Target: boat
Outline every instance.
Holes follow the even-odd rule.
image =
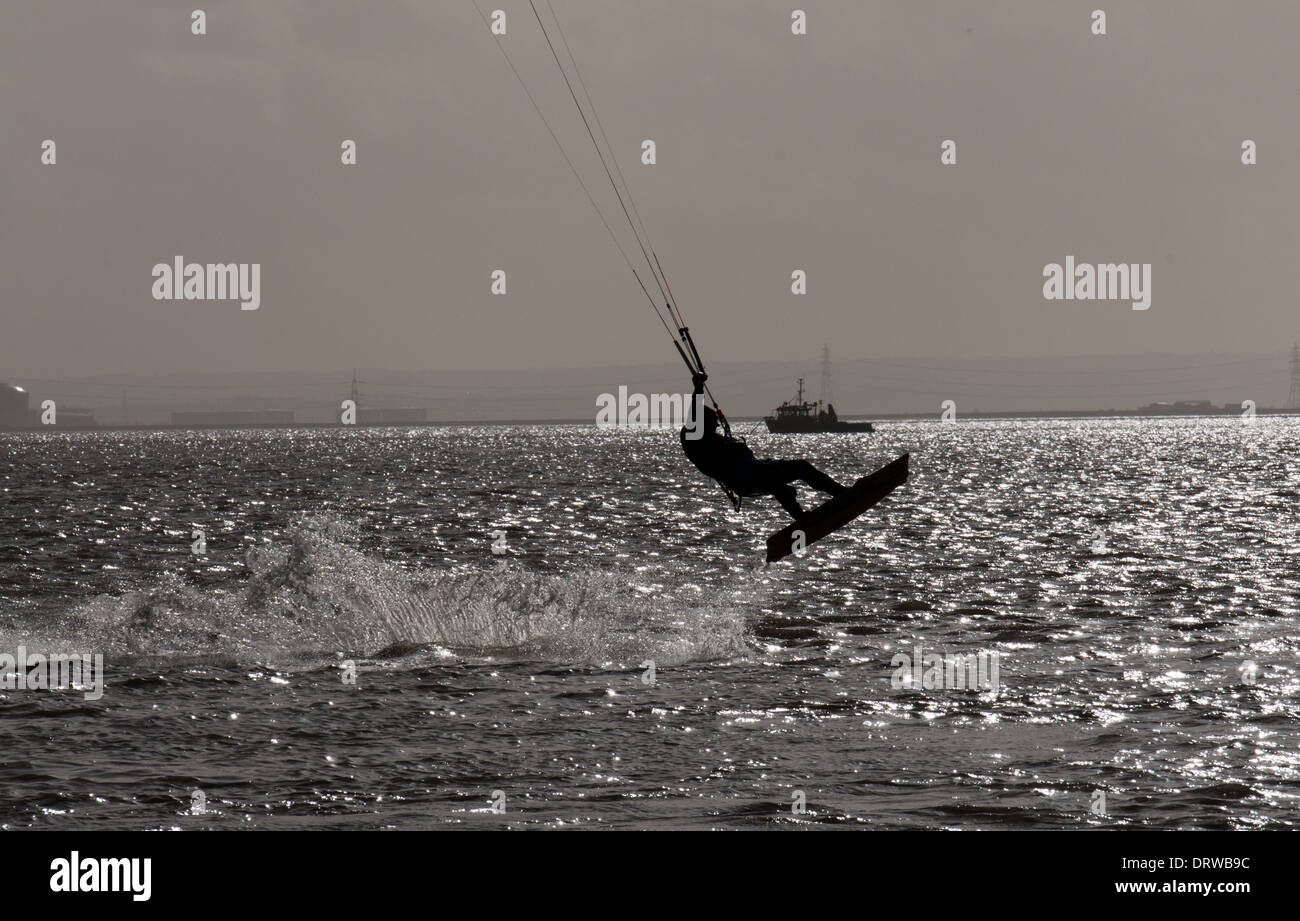
[[[797,394],[795,400],[782,403],[771,415],[763,418],[769,433],[825,433],[870,432],[875,431],[871,422],[847,422],[839,419],[832,404],[819,401],[811,402],[804,399],[804,379],[800,377],[797,381]]]

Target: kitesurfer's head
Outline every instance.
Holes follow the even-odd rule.
[[[682,429],[682,437],[691,441],[698,441],[702,439],[720,437],[718,412],[707,406],[700,407],[697,401],[697,411],[693,412],[687,423]]]

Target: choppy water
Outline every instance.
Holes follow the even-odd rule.
[[[1248,426],[1233,418],[887,424],[875,436],[751,436],[759,456],[806,456],[846,480],[911,450],[912,480],[889,501],[798,559],[757,570],[764,535],[785,522],[774,502],[755,502],[739,514],[683,460],[672,434],[598,432],[582,426],[0,435],[0,647],[103,653],[109,686],[98,701],[77,690],[1,690],[0,828],[661,827],[1294,827],[1300,823],[1297,520],[1300,419],[1268,417]],[[920,644],[925,652],[1000,654],[997,692],[893,686],[891,658]],[[206,556],[191,554],[193,528],[205,530]],[[203,790],[208,812],[192,815],[192,790]],[[357,662],[356,684],[345,684],[344,660]],[[494,790],[504,793],[504,815],[489,810]],[[1089,812],[1105,790],[1105,816]],[[808,812],[791,812],[799,790]]]

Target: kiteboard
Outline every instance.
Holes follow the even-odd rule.
[[[775,562],[842,528],[882,500],[907,479],[909,470],[909,455],[905,454],[868,476],[859,479],[844,493],[807,512],[803,519],[767,537],[767,563]]]

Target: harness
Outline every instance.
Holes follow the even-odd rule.
[[[720,480],[715,480],[722,489],[730,502],[734,511],[739,512],[742,506],[743,498]],[[713,400],[713,408],[723,428],[725,437],[732,438],[730,426],[725,415]],[[733,439],[740,444],[745,445],[743,438]]]

